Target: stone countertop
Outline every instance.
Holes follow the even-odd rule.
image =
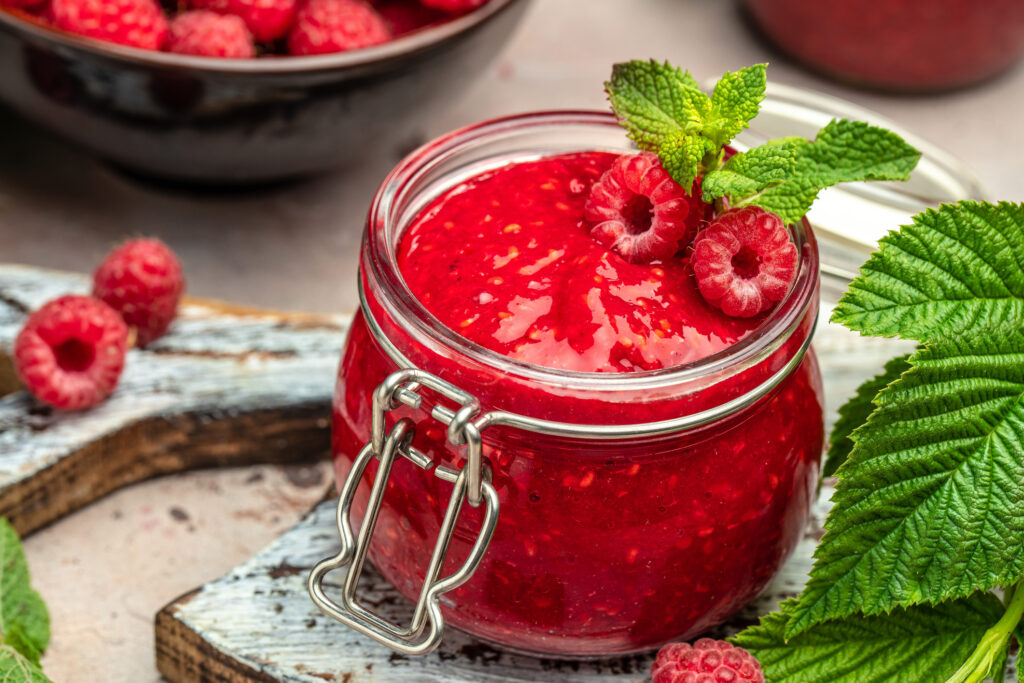
[[[0,252],[3,260],[89,272],[112,244],[131,234],[158,234],[183,257],[192,294],[285,309],[346,311],[354,309],[356,260],[363,220],[373,191],[397,158],[383,158],[364,167],[295,184],[231,194],[190,193],[143,184],[122,175],[43,134],[6,111],[0,110]],[[27,539],[27,550],[36,583],[53,610],[55,640],[43,663],[54,681],[148,682],[160,680],[153,664],[152,618],[157,609],[176,596],[231,569],[299,518],[327,487],[327,469],[259,467],[170,477],[124,490]],[[962,158],[997,199],[1024,201],[1023,128],[1017,123],[1016,104],[1024,104],[1024,67],[975,88],[943,95],[903,97],[864,92],[835,84],[803,71],[751,36],[731,0],[537,0],[505,54],[483,79],[441,117],[412,132],[423,139],[483,118],[533,109],[605,107],[601,86],[612,62],[641,57],[666,59],[688,68],[702,81],[756,61],[770,61],[773,81],[825,91],[876,110]]]

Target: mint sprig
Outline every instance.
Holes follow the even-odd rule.
[[[720,165],[724,146],[743,129],[756,114],[763,99],[766,81],[766,65],[759,64],[724,75],[710,97],[703,92],[691,74],[664,62],[637,60],[614,65],[611,79],[605,84],[614,112],[640,149],[657,152],[664,168],[683,187],[689,189],[697,177]]]
[[[630,61],[615,65],[606,89],[615,114],[639,148],[657,153],[663,167],[676,182],[689,191],[697,177],[701,177],[704,201],[722,200],[732,207],[755,205],[777,214],[787,223],[794,223],[804,216],[822,189],[843,182],[867,180],[907,180],[921,154],[894,133],[859,121],[835,120],[820,131],[814,141],[792,137],[774,141],[735,156],[723,163],[724,149],[756,116],[765,95],[766,64],[760,64],[724,74],[709,97],[702,91],[691,74],[669,64],[652,61]]]
[[[731,639],[734,644],[747,650],[759,660],[769,682],[816,683],[864,683],[876,681],[913,681],[917,683],[941,683],[958,671],[990,629],[999,622],[1004,613],[1002,603],[992,594],[977,594],[966,599],[945,603],[936,607],[914,607],[878,617],[854,617],[823,624],[787,641],[785,631],[794,601],[783,602],[779,611],[763,617],[759,625],[747,629]]]
[[[756,205],[778,214],[786,224],[793,224],[806,214],[822,189],[845,182],[873,180],[907,180],[920,158],[920,153],[893,132],[863,122],[842,119],[832,121],[821,130],[814,141],[798,138],[785,138],[734,156],[727,161],[721,169],[709,172],[702,185],[705,202],[726,196],[733,207]]]

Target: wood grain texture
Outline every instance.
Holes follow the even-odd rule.
[[[648,680],[650,654],[593,662],[558,662],[503,653],[450,629],[440,649],[427,657],[409,658],[395,653],[325,617],[310,601],[304,584],[314,563],[337,552],[338,544],[334,502],[324,502],[299,524],[262,552],[227,575],[168,605],[156,618],[157,668],[173,683],[273,681],[293,683],[531,683],[554,681],[569,683],[637,683]],[[838,406],[866,378],[876,373],[888,359],[906,351],[908,343],[889,340],[866,339],[826,322],[829,311],[823,310],[815,344],[823,370],[830,424]],[[720,631],[730,634],[752,623],[782,600],[796,595],[802,589],[830,502],[832,488],[826,485],[813,509],[808,531],[783,569],[763,595],[731,619]],[[379,575],[368,569],[360,590],[360,600],[400,623],[407,623],[412,608]]]
[[[18,387],[4,350],[9,350],[28,312],[64,293],[88,293],[90,280],[82,275],[0,264],[0,413],[0,511],[22,535],[33,531],[118,488],[155,476],[201,467],[310,460],[325,456],[329,447],[330,404],[336,369],[348,318],[242,309],[218,302],[187,300],[169,334],[144,350],[130,350],[118,389],[105,403],[82,413],[61,413],[39,403]]]

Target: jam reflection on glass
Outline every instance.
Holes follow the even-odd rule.
[[[937,90],[967,85],[994,75],[1014,64],[1024,52],[1024,2],[1017,0],[884,0],[743,0],[751,18],[778,47],[813,68],[861,84],[899,90]]]
[[[649,649],[669,640],[694,636],[724,620],[763,590],[801,535],[815,487],[823,436],[820,375],[812,352],[772,392],[755,404],[703,427],[672,435],[601,442],[492,428],[485,433],[485,452],[501,502],[497,529],[482,564],[469,582],[442,599],[447,623],[506,648],[554,656],[608,655]],[[726,350],[757,332],[771,312],[750,320],[729,319],[699,298],[685,254],[662,262],[631,265],[589,238],[581,216],[588,191],[616,156],[596,151],[512,164],[471,179],[436,199],[404,232],[397,249],[397,264],[414,296],[444,325],[470,341],[514,360],[560,370],[622,374],[692,363]],[[543,419],[594,424],[637,424],[703,411],[756,388],[792,358],[810,332],[814,313],[807,313],[790,339],[764,361],[698,392],[678,387],[652,389],[643,396],[581,396],[568,388],[513,380],[506,372],[418,345],[369,292],[370,309],[388,337],[415,363],[474,393],[484,404]],[[408,598],[417,596],[452,486],[402,460],[391,473],[370,555],[377,568]],[[371,391],[396,367],[373,338],[361,313],[354,323],[341,365],[334,409],[334,454],[339,481],[369,436]],[[461,455],[445,447],[445,428],[422,411],[401,408],[389,417],[411,416],[418,424],[414,443],[440,463],[461,467]],[[479,526],[480,512],[465,506],[446,567],[449,572],[463,560]],[[357,497],[355,519],[364,511],[375,460]]]

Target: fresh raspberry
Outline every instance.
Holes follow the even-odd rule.
[[[159,4],[154,0],[52,0],[52,12],[55,25],[63,30],[101,40],[149,50],[161,50],[169,34],[168,22]]]
[[[764,683],[765,679],[759,664],[750,653],[727,642],[703,638],[691,645],[684,643],[675,643],[664,646],[659,652],[651,670],[652,683]]]
[[[450,13],[465,13],[476,9],[486,4],[489,0],[419,0],[422,4],[428,7]]]
[[[307,0],[298,13],[295,25],[288,37],[289,52],[294,55],[307,55],[331,53],[363,48],[386,42],[392,37],[385,20],[371,7],[361,0]]]
[[[14,344],[13,357],[17,373],[28,390],[42,401],[62,410],[79,410],[98,404],[114,390],[123,369],[127,347],[128,330],[120,315],[101,301],[87,296],[64,296],[48,303],[28,317]]]
[[[590,234],[596,241],[613,250],[629,262],[640,263],[671,257],[681,248],[686,246],[698,229],[699,220],[687,220],[691,213],[691,200],[683,188],[669,177],[654,153],[644,152],[639,154],[620,156],[593,186],[584,208],[585,219],[592,225]],[[702,217],[702,212],[694,211],[693,219]]]
[[[207,10],[196,10],[182,13],[171,21],[167,50],[174,53],[227,58],[254,58],[256,54],[252,36],[243,20],[239,17],[231,15],[223,15]]]
[[[164,334],[176,315],[177,307],[184,289],[184,281],[180,262],[171,250],[158,239],[137,239],[125,243],[111,252],[95,272],[93,294],[119,312],[126,323],[136,329],[138,346],[145,346]]]
[[[746,207],[725,212],[711,223],[695,240],[691,264],[701,293],[707,302],[719,308],[729,316],[746,318],[754,316],[770,308],[784,297],[795,277],[797,261],[797,251],[787,230],[778,216],[758,207]]]
[[[238,16],[244,21],[257,42],[272,42],[284,37],[293,25],[299,1],[295,0],[188,0],[188,6],[194,9],[204,9],[223,14]]]

